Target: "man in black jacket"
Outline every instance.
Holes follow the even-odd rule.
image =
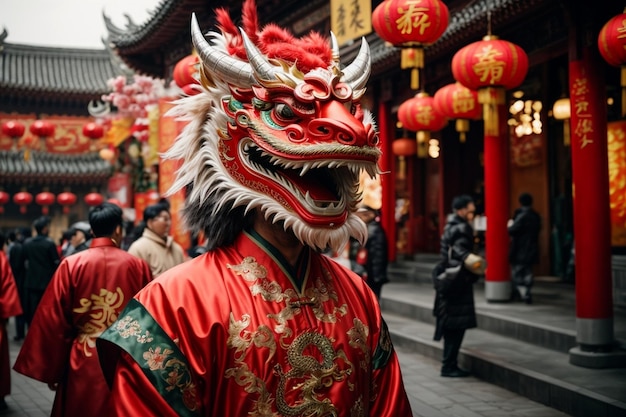
[[[380,223],[380,219],[377,210],[367,206],[363,206],[357,210],[356,214],[367,226],[368,232],[367,241],[363,247],[355,239],[351,239],[350,256],[351,269],[365,279],[368,285],[376,295],[379,300],[380,298],[382,287],[385,283],[389,282],[387,274],[388,260],[388,253],[387,238],[385,232]]]
[[[471,374],[467,371],[459,368],[457,358],[466,329],[473,328],[477,325],[474,306],[473,285],[479,277],[463,266],[455,279],[444,287],[437,286],[433,315],[437,318],[434,340],[444,340],[441,376],[446,377],[465,377]],[[453,213],[449,218],[442,235],[440,248],[441,260],[433,271],[433,279],[437,281],[437,276],[447,267],[464,264],[468,257],[477,257],[473,253],[474,242],[473,229],[469,222],[473,219],[475,212],[475,205],[471,197],[466,195],[454,197],[452,204]]]
[[[539,262],[538,237],[541,226],[541,220],[539,215],[532,207],[533,199],[531,195],[527,193],[522,193],[518,200],[521,205],[514,213],[513,218],[508,227],[508,232],[511,237],[511,243],[509,251],[509,259],[512,269],[512,279],[515,291],[514,296],[519,295],[522,301],[528,304],[532,304],[531,288],[534,280],[532,266]]]
[[[48,236],[50,220],[46,215],[36,219],[33,225],[37,234],[36,236],[26,240],[23,246],[23,257],[26,267],[25,283],[26,299],[26,306],[24,306],[24,311],[26,322],[30,325],[32,318],[44,292],[59,264],[60,260],[56,245]]]

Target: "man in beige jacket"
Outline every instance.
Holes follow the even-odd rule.
[[[127,252],[144,260],[149,264],[153,276],[156,277],[165,271],[185,261],[184,251],[181,246],[173,240],[169,234],[171,226],[171,217],[168,204],[165,202],[160,202],[149,206],[144,210],[143,219],[145,226],[141,237],[131,244]]]

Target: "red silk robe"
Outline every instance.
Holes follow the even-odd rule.
[[[0,248],[0,398],[10,394],[11,385],[10,374],[9,342],[6,328],[7,320],[11,317],[22,314],[22,308],[20,302],[16,284],[11,268],[4,251]]]
[[[283,260],[281,255],[255,234],[242,233],[232,246],[210,252],[167,271],[135,296],[119,319],[97,341],[105,376],[112,382],[112,402],[117,416],[347,416],[408,417],[412,415],[402,380],[400,368],[376,299],[363,279],[326,257],[306,247],[299,270],[294,270]]]
[[[116,247],[110,238],[94,238],[90,248],[65,258],[59,266],[45,292],[36,312],[14,367],[16,371],[48,384],[59,383],[51,416],[111,416],[107,408],[109,390],[102,374],[95,345],[96,338],[115,320],[136,292],[153,279],[148,264]]]

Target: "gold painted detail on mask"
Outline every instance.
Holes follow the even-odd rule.
[[[320,333],[308,332],[295,338],[289,347],[287,353],[287,358],[291,369],[286,372],[280,364],[275,365],[274,369],[280,380],[276,397],[276,406],[281,416],[338,416],[338,410],[329,398],[321,399],[323,393],[337,381],[344,381],[354,370],[349,362],[341,368],[339,358],[345,358],[344,352],[335,352],[330,339]],[[293,404],[289,404],[285,394],[289,393],[289,397],[298,390],[298,398]]]
[[[95,347],[95,339],[99,337],[111,324],[117,320],[118,312],[124,304],[124,294],[121,288],[117,287],[115,293],[101,287],[99,294],[91,294],[89,298],[81,298],[79,302],[81,306],[73,309],[73,313],[88,313],[90,317],[88,321],[78,326],[79,331],[77,337],[78,343],[83,345],[83,351],[86,357],[90,357],[94,354],[90,351]]]

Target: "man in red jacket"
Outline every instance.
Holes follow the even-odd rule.
[[[109,391],[101,371],[95,344],[95,340],[117,317],[136,292],[153,279],[148,264],[118,248],[123,236],[123,217],[121,208],[111,203],[105,203],[90,210],[89,220],[94,237],[90,248],[65,258],[59,266],[43,296],[14,366],[15,371],[48,384],[56,392],[52,416],[76,416],[107,417],[112,415],[107,407]]]
[[[5,247],[6,239],[4,235],[0,233],[0,411],[8,408],[4,398],[6,395],[10,394],[11,383],[10,374],[9,344],[6,327],[9,318],[15,316],[22,314],[22,310],[15,280],[9,263],[5,253]]]

